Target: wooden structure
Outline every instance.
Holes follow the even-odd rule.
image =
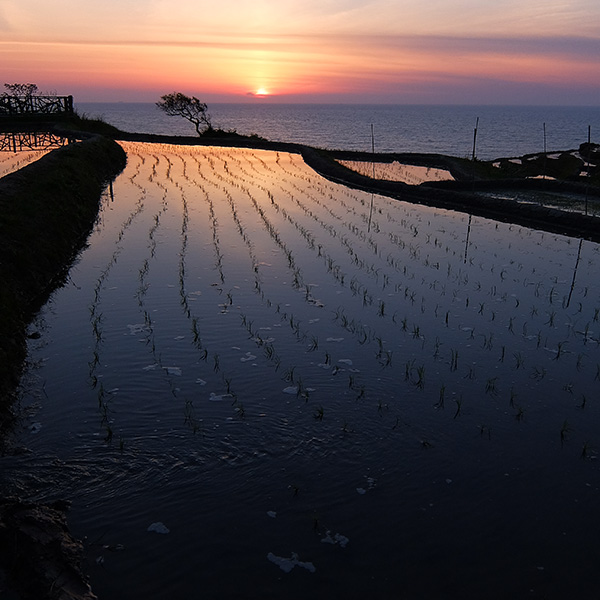
[[[17,96],[6,94],[0,94],[0,117],[7,116],[12,117],[26,115],[55,114],[65,114],[72,115],[74,111],[73,106],[73,96],[49,96],[37,95]]]

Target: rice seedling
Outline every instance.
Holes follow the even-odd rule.
[[[454,399],[454,401],[456,404],[456,410],[453,419],[455,419],[459,416],[460,416],[462,408],[462,396],[459,397]]]
[[[524,417],[525,411],[521,406],[517,406],[517,411],[515,415],[515,419],[519,422],[521,422],[522,421]]]
[[[521,352],[516,352],[513,354],[515,361],[515,369],[519,369],[523,366],[524,362],[523,356],[522,356]]]
[[[443,409],[444,407],[446,389],[446,385],[445,384],[441,384],[439,391],[438,402],[433,406],[438,409]]]
[[[586,442],[584,442],[580,456],[582,459],[589,458],[590,454],[589,453],[589,444],[586,440]]]
[[[391,367],[392,365],[393,351],[385,350],[381,353],[381,354],[379,358],[379,362],[383,369],[384,368]]]
[[[455,372],[458,368],[458,350],[456,349],[451,349],[450,370]]]
[[[565,341],[561,341],[557,343],[557,347],[556,354],[554,358],[554,360],[558,361],[562,355],[563,353],[563,347],[565,343],[566,345],[566,339]]]
[[[283,380],[292,383],[294,383],[295,379],[294,378],[295,366],[286,369],[285,374],[284,372]]]
[[[411,376],[414,366],[416,359],[411,359],[405,363],[405,381],[409,381],[411,380]]]
[[[417,378],[415,382],[415,385],[418,389],[423,390],[425,385],[425,367],[424,365],[420,365],[417,369]]]
[[[491,377],[493,378],[488,378],[485,385],[485,390],[486,394],[489,394],[493,396],[496,396],[498,392],[497,387],[497,383],[498,377]]]

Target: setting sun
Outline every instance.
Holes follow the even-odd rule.
[[[266,89],[261,87],[262,88],[257,89],[255,93],[256,96],[268,96],[269,94],[269,93]]]

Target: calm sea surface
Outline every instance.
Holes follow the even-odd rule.
[[[546,150],[564,150],[576,148],[587,139],[589,126],[596,142],[600,131],[600,107],[439,106],[252,104],[211,104],[208,109],[216,126],[225,129],[234,129],[243,134],[255,133],[272,140],[296,142],[331,149],[371,150],[371,123],[374,127],[376,150],[380,152],[428,152],[469,157],[472,152],[474,132],[478,117],[477,155],[481,160],[543,151],[544,147],[544,124],[546,124]],[[162,134],[194,135],[194,127],[183,119],[165,116],[153,103],[81,103],[76,106],[80,114],[101,118],[126,131]]]

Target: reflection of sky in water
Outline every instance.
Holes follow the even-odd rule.
[[[49,151],[23,151],[21,152],[0,152],[0,177],[3,177],[37,160],[47,153]]]
[[[127,144],[128,165],[114,184],[114,202],[105,197],[100,223],[71,273],[70,282],[54,296],[38,322],[44,334],[31,347],[32,368],[25,386],[24,405],[32,405],[25,424],[35,425],[36,435],[25,437],[34,454],[13,459],[6,472],[16,472],[43,497],[72,497],[71,521],[78,534],[126,549],[114,554],[94,544],[89,549],[95,593],[113,598],[186,596],[196,591],[195,565],[204,564],[203,585],[208,596],[234,594],[239,585],[273,589],[275,595],[297,598],[316,593],[325,578],[346,594],[374,592],[381,598],[399,585],[437,597],[457,572],[479,590],[496,581],[507,594],[540,585],[538,566],[551,570],[566,560],[593,574],[586,534],[598,525],[594,502],[579,505],[571,523],[556,518],[584,492],[595,500],[594,461],[579,458],[597,447],[598,338],[599,330],[598,245],[457,213],[376,197],[371,230],[367,231],[371,195],[332,184],[313,173],[298,156],[262,151]],[[164,575],[162,596],[152,587],[158,562]],[[162,523],[170,534],[149,537],[149,524]],[[294,583],[278,569],[306,565],[316,570],[293,569]],[[103,568],[93,566],[98,555],[104,556]]]
[[[341,164],[361,174],[377,179],[397,181],[413,185],[417,185],[429,181],[437,181],[452,180],[453,178],[449,171],[437,168],[402,164],[396,161],[389,163],[373,163],[357,161],[343,161],[342,159]]]

